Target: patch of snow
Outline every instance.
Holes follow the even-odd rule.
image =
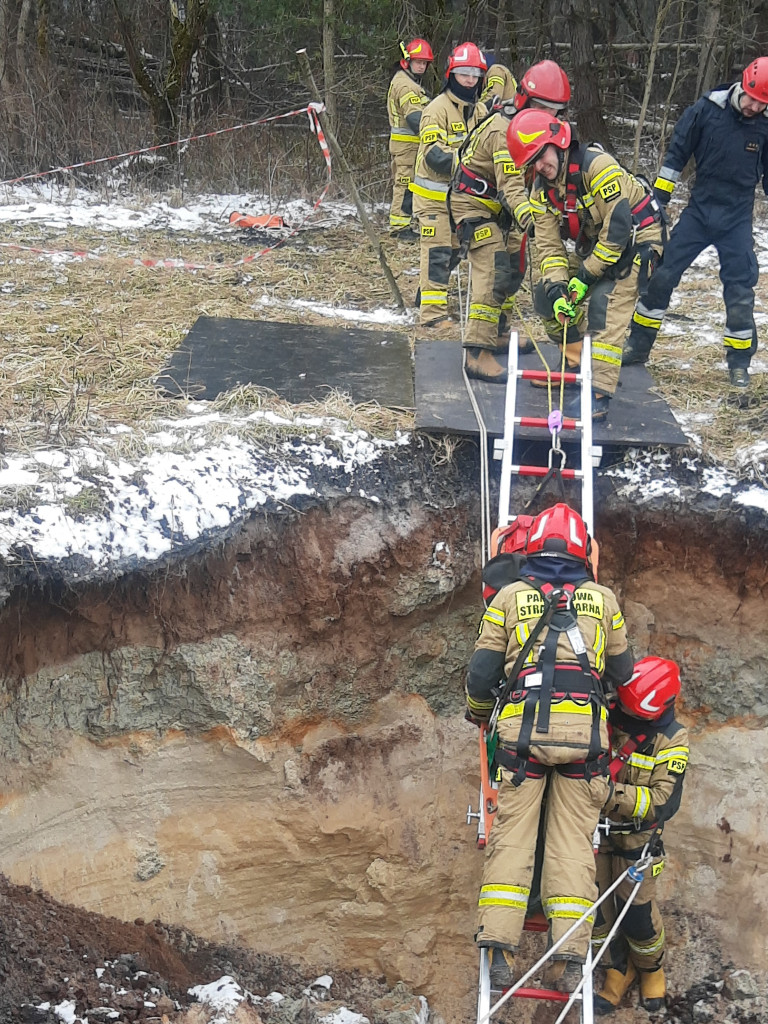
[[[216,981],[205,985],[199,985],[188,989],[188,994],[193,996],[201,1003],[211,1008],[217,1014],[208,1024],[225,1024],[231,1014],[235,1012],[238,1006],[246,997],[239,984],[230,976],[224,976]]]
[[[762,488],[754,487],[750,488],[734,496],[734,501],[741,505],[758,507],[764,511],[768,512],[768,491]]]
[[[342,1007],[332,1014],[319,1017],[320,1024],[370,1024],[369,1019],[363,1015],[349,1010],[346,1007]]]

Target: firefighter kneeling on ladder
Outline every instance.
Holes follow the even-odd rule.
[[[594,1010],[600,1014],[612,1012],[638,977],[641,997],[645,1010],[656,1011],[663,1008],[666,986],[662,963],[665,947],[665,932],[655,896],[656,880],[664,867],[664,851],[660,837],[661,827],[679,808],[689,753],[687,730],[675,718],[675,700],[681,689],[679,669],[674,662],[657,657],[645,657],[635,664],[632,679],[618,688],[617,701],[609,716],[613,754],[610,773],[616,784],[604,811],[608,830],[597,855],[597,881],[601,893],[641,856],[650,834],[657,833],[650,850],[653,860],[607,951],[608,968],[602,990],[594,996]],[[611,897],[598,907],[592,940],[595,953],[601,947],[635,886],[632,879],[625,878]]]
[[[610,796],[607,692],[632,677],[633,660],[628,648],[624,619],[612,590],[594,581],[590,565],[590,540],[583,518],[562,502],[538,515],[529,528],[519,580],[500,589],[486,609],[468,671],[466,691],[469,718],[497,727],[498,813],[489,841],[480,895],[476,943],[490,950],[490,981],[496,989],[513,985],[513,964],[529,902],[542,800],[547,790],[540,894],[554,943],[597,899],[593,837],[602,808]],[[581,980],[593,923],[588,919],[553,955],[544,984],[571,993]]]

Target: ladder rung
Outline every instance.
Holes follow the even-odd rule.
[[[541,427],[549,429],[548,418],[536,417],[514,417],[514,423],[524,427]],[[573,430],[577,429],[577,421],[573,419],[568,419],[564,418],[562,422],[562,430]]]
[[[513,993],[514,997],[565,1003],[570,997],[569,993],[564,993],[553,989],[521,988]]]
[[[574,383],[581,380],[581,374],[570,372],[562,373],[558,371],[551,371],[548,375],[546,370],[518,370],[517,374],[521,379],[547,381],[548,377],[554,383],[560,383],[561,379],[568,383]]]
[[[514,465],[510,467],[511,473],[522,476],[545,477],[549,471],[549,467],[545,466],[533,466]],[[582,470],[567,469],[563,469],[559,471],[563,479],[581,479],[583,475]]]

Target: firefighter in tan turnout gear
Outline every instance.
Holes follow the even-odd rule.
[[[508,336],[499,334],[502,308],[510,303],[524,277],[522,233],[513,226],[515,208],[529,201],[522,175],[514,165],[507,149],[506,136],[509,118],[497,111],[472,130],[460,149],[449,192],[448,205],[461,248],[466,251],[472,269],[470,302],[464,344],[467,352],[466,371],[468,376],[493,382],[506,380],[506,369],[493,355],[508,349]]]
[[[448,283],[458,246],[455,233],[452,229],[446,201],[456,152],[468,133],[486,114],[486,109],[478,100],[486,67],[483,55],[474,43],[464,43],[456,47],[449,58],[445,87],[437,97],[429,103],[422,114],[419,146],[414,177],[410,189],[414,196],[413,208],[420,225],[420,317],[422,326],[434,326],[448,320]]]
[[[675,718],[675,700],[680,691],[679,667],[672,661],[650,656],[635,663],[633,677],[617,689],[617,701],[609,716],[613,754],[611,773],[616,785],[604,809],[609,832],[602,842],[597,858],[597,883],[603,893],[624,870],[637,861],[649,837],[655,833],[651,851],[654,858],[602,962],[608,965],[604,986],[595,997],[595,1011],[602,1014],[613,1011],[638,977],[642,1004],[650,1012],[663,1008],[666,986],[662,964],[665,948],[665,931],[656,899],[656,881],[664,867],[664,852],[659,829],[679,808],[689,754],[687,730]],[[601,947],[635,884],[626,877],[608,900],[598,908],[592,940],[595,951]]]
[[[390,128],[389,148],[393,181],[393,194],[389,219],[390,233],[401,238],[413,236],[411,228],[413,197],[409,187],[413,178],[419,142],[420,116],[430,99],[421,83],[422,78],[433,58],[433,53],[429,43],[425,39],[417,38],[412,40],[405,46],[401,43],[402,58],[400,62],[400,69],[395,74],[390,84],[387,99],[387,106]]]
[[[470,304],[464,345],[467,350],[466,369],[468,376],[494,382],[506,382],[506,367],[493,356],[508,349],[507,317],[525,274],[525,232],[531,225],[531,205],[522,172],[516,167],[509,153],[506,136],[510,118],[522,108],[561,110],[570,99],[570,87],[565,73],[554,62],[546,61],[529,69],[501,107],[473,129],[460,147],[449,194],[448,205],[462,249],[466,251],[472,270]],[[533,345],[527,339],[518,345],[522,354],[533,350]]]
[[[489,107],[494,97],[501,102],[512,100],[517,90],[517,82],[509,68],[500,63],[492,63],[488,67],[485,79],[485,86],[479,99]]]
[[[618,385],[624,336],[639,295],[643,294],[662,249],[662,214],[650,190],[598,146],[582,144],[572,138],[570,125],[542,111],[524,110],[513,119],[508,130],[508,144],[512,158],[519,167],[531,167],[535,175],[531,199],[541,280],[534,291],[534,305],[553,341],[563,344],[563,325],[567,325],[566,356],[570,370],[578,369],[581,339],[588,328],[592,337],[593,419],[600,420],[607,418],[610,400]],[[580,417],[580,395],[576,393],[563,409],[568,416]],[[572,239],[575,248],[570,257],[562,237]],[[588,299],[588,324],[584,314]]]
[[[466,686],[468,716],[486,722],[493,713],[500,680],[507,679],[500,693],[497,723],[498,813],[490,837],[480,893],[476,943],[490,950],[491,985],[505,989],[513,983],[513,964],[529,902],[542,801],[546,790],[541,897],[554,943],[597,898],[593,837],[601,809],[611,793],[608,772],[607,690],[631,678],[632,664],[623,617],[612,590],[593,581],[590,565],[590,540],[582,518],[565,504],[558,504],[537,516],[528,530],[519,580],[503,588],[493,597],[482,619],[480,633],[470,662]],[[581,979],[593,922],[588,919],[555,953],[546,982],[563,991],[573,991]]]

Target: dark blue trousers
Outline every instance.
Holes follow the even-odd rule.
[[[757,336],[753,317],[754,289],[759,277],[752,236],[752,205],[749,203],[749,217],[734,220],[734,212],[712,204],[704,206],[692,199],[672,231],[664,250],[661,262],[651,277],[648,286],[637,307],[630,335],[634,344],[642,350],[650,351],[674,290],[696,257],[708,246],[713,245],[718,253],[726,314],[724,345],[728,367],[748,367],[757,346]]]

